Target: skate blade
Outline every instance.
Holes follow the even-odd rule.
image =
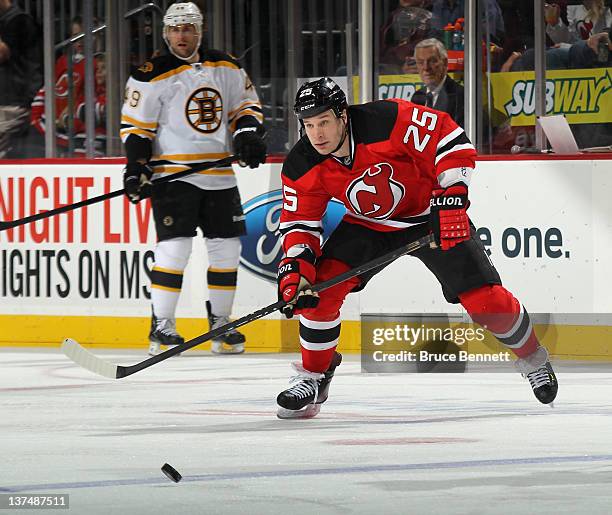
[[[296,419],[313,418],[320,412],[321,406],[320,404],[310,404],[304,408],[300,410],[291,410],[278,406],[277,417],[280,419]]]
[[[244,344],[239,344],[231,345],[222,343],[220,344],[214,341],[211,347],[211,352],[214,354],[240,354],[245,352]]]
[[[158,347],[156,348],[152,345],[150,345],[148,353],[149,356],[155,356],[162,353],[163,352],[168,349],[175,347],[176,346],[163,346],[167,348],[166,349],[162,349]],[[174,356],[171,357],[176,357],[181,356],[182,353],[179,353]]]

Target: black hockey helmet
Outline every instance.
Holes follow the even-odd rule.
[[[346,97],[342,89],[330,77],[324,77],[315,81],[305,83],[297,90],[294,112],[299,120],[309,117],[317,115],[331,109],[338,118],[341,116],[342,111],[348,107]]]

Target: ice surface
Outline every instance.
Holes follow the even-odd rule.
[[[331,385],[330,398],[315,420],[277,420],[275,396],[286,387],[293,355],[212,356],[206,353],[188,353],[121,380],[104,379],[77,367],[56,349],[0,350],[0,458],[0,493],[69,493],[71,514],[197,513],[204,514],[434,514],[612,513],[612,370],[598,365],[578,368],[561,362],[557,367],[560,389],[554,409],[537,403],[528,385],[517,373],[419,374],[361,374],[357,356],[346,356]],[[144,353],[93,350],[105,358],[124,365],[145,359]],[[179,484],[171,483],[159,469],[166,461],[184,476]],[[19,513],[43,513],[19,509]]]

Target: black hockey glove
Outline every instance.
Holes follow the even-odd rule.
[[[141,200],[150,197],[152,192],[152,184],[151,179],[153,172],[151,168],[146,164],[136,162],[134,163],[128,163],[124,170],[124,176],[123,178],[125,193],[128,197],[131,203],[136,204]]]
[[[248,166],[253,169],[266,161],[266,145],[263,139],[258,133],[259,129],[256,127],[244,127],[236,131],[233,136],[234,150],[239,159],[240,166]]]

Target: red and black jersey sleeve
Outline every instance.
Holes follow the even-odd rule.
[[[463,129],[457,125],[455,121],[447,113],[441,113],[444,115],[440,121],[440,128],[436,145],[434,163],[437,177],[439,183],[442,187],[446,187],[461,180],[468,185],[472,173],[475,167],[475,160],[477,153],[475,148],[468,138]]]
[[[440,185],[445,187],[462,179],[468,184],[475,165],[476,150],[467,137],[463,129],[456,124],[449,114],[399,99],[393,99],[398,105],[399,113],[393,130],[392,139],[397,147],[401,147],[406,154],[423,170],[431,170]]]
[[[283,193],[283,205],[280,221],[280,228],[285,254],[292,246],[300,244],[307,245],[314,253],[316,257],[320,256],[323,229],[322,224],[322,219],[331,197],[321,186],[319,179],[321,163],[325,160],[325,156],[320,156],[302,139],[291,151],[284,163],[281,176]]]

